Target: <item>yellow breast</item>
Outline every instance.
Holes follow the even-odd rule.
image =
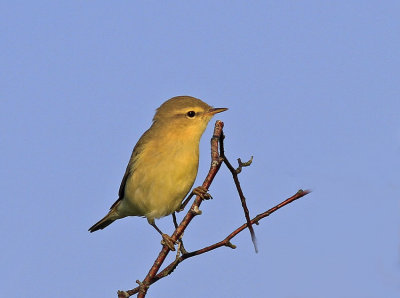
[[[122,206],[126,215],[134,215],[145,216],[149,219],[159,218],[168,215],[177,210],[181,203],[192,187],[197,175],[199,156],[199,138],[193,138],[190,133],[188,134],[176,136],[173,131],[148,142],[136,159],[132,175],[128,178],[125,188],[125,194]]]

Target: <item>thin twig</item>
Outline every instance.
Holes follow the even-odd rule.
[[[178,265],[186,259],[206,253],[213,250],[224,246],[232,248],[236,248],[230,241],[238,234],[247,228],[248,224],[246,223],[236,229],[232,232],[224,239],[214,244],[192,252],[183,255],[175,259],[172,263],[167,266],[152,279],[149,285],[150,285],[167,276],[173,272]],[[254,217],[251,221],[252,224],[258,224],[259,221],[264,218],[267,217],[279,209],[310,193],[310,190],[299,190],[298,192],[289,198],[270,209]],[[129,293],[129,296],[138,293],[140,289],[140,286],[126,292]]]
[[[246,199],[241,188],[239,178],[238,180],[238,175],[241,171],[243,166],[248,166],[251,164],[253,156],[247,163],[242,163],[240,159],[238,159],[239,167],[235,170],[227,158],[225,154],[224,145],[223,138],[224,140],[224,136],[223,133],[220,142],[220,154],[221,156],[224,160],[225,165],[227,166],[230,171],[232,175],[239,195],[246,220],[247,224],[255,250],[256,254],[258,252],[256,236],[253,227],[251,223],[249,211],[247,207],[246,200]]]
[[[224,155],[223,138],[223,122],[219,121],[215,122],[214,134],[211,140],[211,155],[212,159],[210,169],[208,174],[204,181],[202,186],[208,190],[223,161],[225,161],[233,176],[242,204],[246,217],[246,223],[239,227],[221,241],[214,244],[192,252],[188,253],[183,249],[178,251],[175,260],[158,273],[170,250],[165,244],[143,282],[136,280],[139,286],[131,290],[125,291],[118,291],[118,297],[129,297],[138,293],[138,297],[145,297],[151,284],[171,274],[181,262],[188,258],[202,254],[223,246],[233,248],[237,248],[229,241],[239,233],[248,227],[251,233],[253,242],[257,251],[255,240],[254,232],[252,228],[252,224],[258,224],[259,220],[269,215],[286,205],[308,194],[309,191],[299,190],[296,194],[272,208],[258,215],[250,220],[249,213],[246,205],[245,198],[241,189],[237,175],[241,172],[242,168],[251,165],[252,158],[247,162],[243,162],[238,158],[239,167],[235,170]],[[180,239],[188,225],[195,216],[202,213],[198,208],[204,199],[197,195],[191,207],[171,237],[174,242]],[[220,149],[221,155],[218,151],[218,145],[220,145]],[[181,250],[182,255],[178,254]]]

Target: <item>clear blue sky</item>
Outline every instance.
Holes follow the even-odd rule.
[[[302,188],[311,188],[313,193],[278,212],[255,227],[260,252],[255,254],[247,231],[233,240],[238,249],[223,248],[182,263],[172,275],[151,287],[148,297],[294,297],[298,298],[377,297],[400,297],[400,291],[400,169],[400,1],[93,1],[3,1],[0,5],[0,153],[1,297],[116,297],[116,290],[134,288],[136,279],[143,279],[160,249],[160,238],[143,218],[129,218],[118,221],[103,231],[89,234],[87,229],[102,216],[117,197],[117,191],[132,149],[140,135],[150,126],[154,110],[165,100],[176,95],[193,95],[217,107],[228,107],[229,111],[218,116],[225,124],[226,150],[233,163],[238,156],[245,160],[254,154],[254,164],[240,175],[252,216],[264,211]],[[245,220],[229,172],[222,168],[210,190],[215,199],[202,205],[203,215],[196,218],[185,234],[186,249],[193,250],[220,240]],[[212,122],[201,142],[201,164],[196,185],[201,183],[208,169]],[[164,230],[172,232],[171,218],[163,218],[158,223]]]

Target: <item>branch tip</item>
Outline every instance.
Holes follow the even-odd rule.
[[[297,195],[306,195],[312,192],[310,191],[312,190],[307,190],[299,189],[296,194]]]
[[[242,162],[240,158],[237,159],[239,167],[238,165],[238,168],[236,169],[236,173],[239,174],[242,170],[243,167],[247,167],[250,166],[253,160],[253,156],[251,156],[250,160],[249,160],[246,162]]]

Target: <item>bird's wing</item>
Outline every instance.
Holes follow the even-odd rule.
[[[123,199],[124,195],[126,182],[129,177],[130,177],[131,173],[129,167],[130,163],[129,163],[126,170],[122,180],[121,183],[119,190],[119,200]]]
[[[147,142],[149,130],[144,133],[135,146],[132,152],[132,154],[130,160],[128,164],[119,189],[119,197],[117,200],[110,208],[111,209],[120,201],[124,198],[125,191],[125,187],[128,179],[133,173],[135,169],[135,164],[138,156],[142,151],[144,147],[143,145]]]
[[[118,195],[119,196],[117,200],[114,202],[110,208],[110,210],[114,208],[113,207],[117,205],[117,203],[123,199],[124,197],[126,182],[133,172],[131,168],[131,163],[133,156],[134,152],[133,151],[132,156],[130,162],[129,162],[124,175],[121,182]]]

